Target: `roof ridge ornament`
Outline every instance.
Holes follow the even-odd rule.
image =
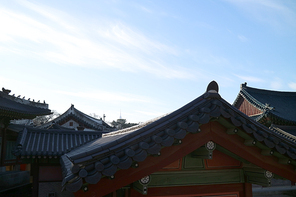
[[[243,82],[240,86],[241,91],[243,88],[247,87],[247,82],[244,83]]]
[[[25,96],[21,97],[21,95],[18,95],[16,98],[15,94],[10,95],[11,91],[12,90],[6,89],[3,86],[2,88],[2,92],[0,89],[0,97],[11,100],[11,101],[23,104],[30,106],[46,109],[48,109],[48,105],[44,100],[44,103],[37,102],[36,103],[34,99],[31,100],[31,98],[26,99]]]
[[[270,106],[270,104],[269,103],[265,103],[264,109],[267,110],[274,110],[274,107]]]
[[[207,92],[211,92],[218,93],[219,89],[217,82],[213,80],[213,81],[210,82],[207,88]]]
[[[219,87],[216,81],[212,80],[214,81],[211,81],[207,87],[206,93],[204,94],[204,98],[208,99],[209,98],[215,98],[220,99],[221,97],[218,92],[219,91]]]
[[[3,87],[2,88],[2,92],[8,95],[9,95],[9,94],[11,91],[12,90],[6,89]]]

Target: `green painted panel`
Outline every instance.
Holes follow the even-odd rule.
[[[190,169],[204,169],[204,160],[200,158],[192,157],[191,154],[186,155],[183,159],[183,167],[181,167],[185,170]]]
[[[242,170],[240,169],[234,169],[230,170],[211,170],[189,171],[184,171],[165,173],[156,173],[151,175],[151,181],[148,186],[149,187],[154,187],[175,186],[198,185],[220,184],[235,183],[243,183],[244,181],[244,175]]]
[[[212,157],[212,152],[211,152],[208,150],[203,146],[197,149],[192,152],[191,151],[191,155],[190,153],[191,157],[206,159],[211,159]]]
[[[270,180],[272,177],[269,179],[265,177],[265,170],[261,168],[250,168],[248,167],[243,169],[246,177],[246,182],[259,185],[266,186],[270,186],[271,182]]]
[[[265,178],[261,178],[249,176],[247,176],[246,180],[247,178],[246,182],[259,185],[264,186],[269,186],[271,185],[271,181]]]
[[[248,163],[246,164],[250,163],[250,162],[240,157],[228,150],[219,145],[218,146],[217,144],[216,149],[225,154],[235,159],[244,163]]]
[[[134,189],[136,190],[142,194],[147,194],[148,188],[145,184],[145,186],[139,183],[139,181],[137,181],[132,184],[133,189]]]

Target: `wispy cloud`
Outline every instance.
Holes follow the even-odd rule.
[[[77,31],[78,29],[71,25],[66,21],[63,19],[66,18],[70,19],[72,18],[65,13],[56,9],[43,5],[39,4],[35,4],[31,2],[24,0],[18,0],[18,3],[23,6],[29,9],[46,18],[54,22],[62,27],[66,29]]]
[[[289,83],[288,85],[291,89],[296,90],[296,83],[294,82]]]
[[[141,111],[137,110],[134,112],[138,113],[153,117],[158,117],[163,115],[166,113],[158,112],[152,111],[154,112],[148,111]]]
[[[157,41],[152,40],[148,38],[144,35],[138,31],[132,29],[125,25],[121,23],[117,23],[110,26],[103,30],[99,30],[98,32],[101,37],[105,39],[108,39],[115,42],[116,43],[123,45],[129,48],[139,50],[149,54],[157,52],[162,52],[177,55],[177,51],[173,48],[165,45]]]
[[[0,23],[1,27],[0,36],[0,42],[7,43],[0,50],[34,58],[42,58],[59,64],[98,68],[110,68],[117,69],[128,72],[145,72],[166,78],[193,78],[191,72],[179,66],[168,65],[161,61],[161,57],[167,55],[177,56],[179,52],[175,48],[148,37],[140,31],[121,22],[117,21],[106,21],[99,24],[91,24],[87,26],[79,22],[79,19],[69,16],[61,11],[50,8],[45,6],[24,1],[20,1],[20,5],[30,10],[29,14],[22,13],[0,7]]]
[[[252,17],[261,22],[267,23],[272,26],[277,27],[284,25],[295,27],[296,25],[295,23],[296,17],[295,9],[294,11],[288,4],[293,1],[285,1],[263,0],[259,0],[261,1],[255,0],[224,0],[230,3],[247,12],[247,15]],[[293,3],[290,4],[293,5]]]
[[[242,42],[247,42],[248,40],[245,36],[241,35],[238,35],[239,40]]]
[[[281,89],[283,87],[283,83],[281,79],[277,77],[275,78],[271,81],[271,87],[274,89]]]
[[[111,92],[96,90],[94,91],[81,91],[77,92],[63,91],[57,91],[58,94],[66,95],[70,96],[79,97],[84,99],[88,99],[98,101],[102,101],[106,103],[118,102],[128,102],[147,103],[152,103],[154,102],[152,99],[137,95],[124,93],[116,92]]]
[[[248,40],[244,35],[238,34],[238,35],[234,33],[232,33],[234,32],[229,29],[226,30],[231,34],[231,35],[235,37],[236,35],[238,39],[242,42],[247,42]]]
[[[234,75],[242,80],[244,80],[246,82],[263,82],[264,80],[260,78],[251,76],[246,76],[238,75],[234,74]]]
[[[150,14],[154,13],[153,12],[153,11],[147,7],[139,4],[134,4],[134,8],[135,7],[140,10]]]

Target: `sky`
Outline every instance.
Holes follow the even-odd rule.
[[[87,114],[96,114],[99,118],[106,114],[106,121],[113,121],[121,117],[132,123],[144,122],[175,110],[181,107],[204,93],[209,83],[214,79],[219,85],[219,93],[227,101],[232,104],[238,94],[241,84],[246,82],[251,87],[282,91],[296,91],[296,1],[292,0],[279,1],[271,0],[154,0],[95,0],[62,0],[46,0],[30,1],[0,0],[0,88],[10,89],[12,94],[48,103],[50,109],[63,114],[72,104],[79,110]]]

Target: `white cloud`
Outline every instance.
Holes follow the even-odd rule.
[[[31,10],[48,19],[49,19],[62,27],[74,31],[72,30],[77,31],[78,29],[71,25],[67,22],[63,20],[63,18],[67,18],[70,19],[71,17],[66,14],[65,13],[53,8],[46,6],[38,4],[35,4],[25,0],[18,0],[19,4]]]
[[[175,48],[149,38],[139,31],[119,22],[106,22],[98,24],[92,24],[86,25],[79,22],[79,19],[72,18],[60,11],[44,6],[35,4],[22,0],[20,4],[31,10],[29,15],[0,7],[0,23],[1,27],[0,36],[0,42],[9,43],[1,47],[1,51],[11,52],[16,54],[38,59],[42,58],[55,63],[71,66],[91,67],[100,69],[105,68],[117,69],[128,72],[145,72],[165,78],[192,78],[193,76],[189,71],[177,66],[168,65],[160,60],[162,56],[167,55],[177,56],[178,52]]]
[[[246,76],[238,75],[234,74],[235,76],[245,81],[246,82],[263,82],[263,79],[257,77],[251,76]]]
[[[57,93],[70,96],[78,97],[86,99],[89,99],[97,101],[101,101],[110,103],[111,102],[128,102],[147,103],[152,103],[153,101],[149,98],[144,97],[142,96],[131,94],[116,92],[111,92],[96,90],[94,91],[82,91],[76,92],[62,91],[57,91]]]
[[[99,35],[104,39],[108,39],[114,41],[119,44],[126,46],[130,48],[142,51],[149,54],[156,52],[162,52],[177,55],[177,51],[171,47],[165,45],[157,41],[151,40],[149,39],[141,33],[131,29],[131,28],[121,23],[117,23],[111,25],[104,29],[98,30]]]
[[[146,115],[152,117],[156,117],[154,118],[161,116],[165,114],[166,113],[158,112],[152,111],[154,112],[148,111],[143,111],[137,110],[134,112]]]
[[[271,87],[274,89],[281,89],[283,85],[282,84],[282,80],[279,78],[274,78],[271,82]]]
[[[261,22],[267,23],[272,26],[277,27],[285,25],[288,25],[285,27],[294,27],[296,26],[295,22],[296,18],[296,14],[294,9],[293,11],[293,1],[286,1],[264,0],[259,0],[261,1],[255,0],[224,0],[232,4],[245,11],[247,16],[251,16],[257,20]]]
[[[239,40],[242,42],[247,42],[248,40],[245,36],[241,35],[238,35]]]
[[[296,90],[296,83],[294,82],[289,83],[288,85],[291,89]]]

